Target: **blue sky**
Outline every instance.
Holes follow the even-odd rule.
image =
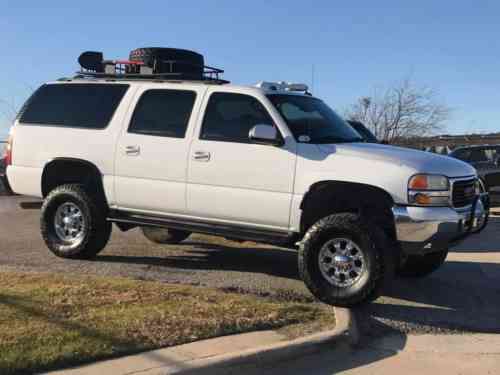
[[[223,67],[226,71],[225,78],[237,83],[253,84],[261,80],[311,81],[311,65],[316,65],[315,93],[336,109],[342,111],[361,96],[369,94],[373,87],[391,84],[410,75],[417,84],[430,86],[438,90],[442,100],[454,110],[446,128],[449,133],[500,131],[500,2],[496,1],[421,0],[417,2],[387,1],[261,1],[133,1],[16,1],[4,0],[0,17],[0,98],[10,104],[0,103],[0,138],[9,125],[6,118],[12,107],[19,107],[34,88],[46,81],[70,75],[78,69],[76,58],[83,50],[102,50],[108,58],[127,57],[130,50],[142,46],[171,46],[197,50],[205,55],[207,64]]]

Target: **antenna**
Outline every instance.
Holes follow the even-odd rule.
[[[315,66],[316,65],[312,64],[311,71],[311,93],[314,93],[315,84],[314,86],[315,80]]]

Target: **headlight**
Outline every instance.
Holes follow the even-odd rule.
[[[436,175],[419,174],[411,177],[408,183],[408,198],[409,204],[424,206],[448,206],[450,203],[450,185],[449,180],[446,176]]]

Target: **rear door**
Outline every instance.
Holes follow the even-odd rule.
[[[117,146],[116,155],[115,189],[117,206],[121,209],[163,214],[167,213],[184,213],[186,208],[186,188],[187,160],[192,131],[203,95],[206,89],[202,87],[178,88],[158,88],[149,86],[138,89],[136,105],[131,107],[127,122]]]

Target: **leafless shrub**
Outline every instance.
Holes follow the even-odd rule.
[[[397,139],[410,137],[431,135],[443,130],[445,121],[450,117],[450,108],[440,102],[435,91],[428,87],[419,87],[413,84],[408,78],[388,89],[373,89],[371,96],[362,97],[346,112],[346,117],[363,123],[372,130],[377,138],[390,143]]]

